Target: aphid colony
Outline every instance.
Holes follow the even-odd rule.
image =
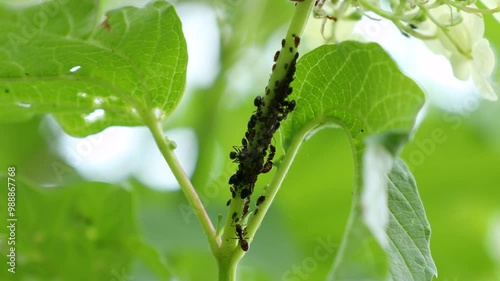
[[[294,78],[296,67],[296,63],[299,55],[297,51],[291,61],[281,65],[284,69],[285,73],[284,77],[273,84],[265,89],[265,96],[257,96],[254,100],[254,105],[257,109],[251,116],[247,126],[247,130],[244,137],[241,142],[241,146],[233,146],[234,150],[230,152],[229,156],[231,160],[239,165],[237,171],[229,178],[230,190],[233,198],[239,197],[244,200],[243,210],[241,215],[238,219],[234,213],[233,222],[243,221],[249,211],[250,197],[253,193],[255,184],[259,174],[271,171],[273,167],[273,162],[276,152],[276,148],[271,143],[274,133],[279,129],[281,121],[285,120],[288,114],[295,109],[296,105],[294,100],[286,100],[292,92],[290,85]],[[236,224],[236,232],[241,247],[244,251],[248,250],[248,243],[244,237],[246,230],[242,228],[242,224]],[[293,53],[300,43],[300,38],[294,34],[292,43],[288,50]],[[264,202],[265,197],[261,196],[257,201],[257,207]],[[274,62],[277,62],[280,56],[280,50],[274,56]],[[286,41],[284,38],[281,43],[282,45],[282,51],[286,49]],[[277,63],[273,65],[273,71],[276,71]],[[231,199],[227,205],[231,205]],[[254,212],[257,213],[258,209]]]

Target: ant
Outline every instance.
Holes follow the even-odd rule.
[[[246,252],[249,248],[249,245],[244,236],[247,234],[246,229],[246,227],[244,230],[240,224],[236,224],[235,229],[237,237],[238,236],[237,238],[239,241],[241,249]]]
[[[233,146],[233,149],[235,149],[235,151],[231,151],[229,155],[229,159],[233,160],[233,163],[238,163],[244,161],[245,158],[252,157],[252,154],[255,154],[254,150],[249,150],[247,149],[248,143],[246,139],[242,139],[242,143],[244,145],[240,147],[236,146]]]

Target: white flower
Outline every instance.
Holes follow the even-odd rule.
[[[484,34],[484,21],[481,15],[465,13],[466,12],[456,12],[448,6],[444,5],[430,11],[430,15],[442,25],[447,27],[444,30],[436,26],[436,31],[437,39],[425,42],[434,53],[442,54],[448,58],[453,68],[454,75],[461,80],[465,80],[472,79],[478,90],[485,99],[492,100],[497,100],[497,96],[493,88],[488,82],[488,78],[493,71],[495,63],[495,57],[487,39],[483,38]]]
[[[320,0],[313,10],[313,16],[315,19],[310,21],[312,25],[320,26],[321,34],[325,42],[334,42],[336,43],[349,40],[361,41],[366,41],[364,37],[359,34],[353,33],[354,28],[361,16],[356,8],[352,7],[350,3],[345,1],[339,1],[334,3],[333,1]]]

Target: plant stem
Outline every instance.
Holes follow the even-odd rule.
[[[270,94],[265,96],[265,105],[270,104],[269,100],[274,98],[274,94],[273,90],[277,81],[283,80],[287,74],[285,64],[290,65],[296,54],[297,50],[295,43],[296,37],[302,36],[302,34],[315,2],[314,0],[304,0],[306,1],[296,3],[295,10],[286,35],[286,43],[281,50],[279,57],[276,63],[276,70],[272,72],[269,82],[268,87]],[[237,196],[232,201],[229,209],[221,240],[221,247],[216,255],[219,265],[219,280],[230,281],[235,280],[235,274],[238,262],[243,256],[245,252],[238,246],[238,242],[235,238],[235,233],[232,216],[234,214],[241,214],[243,203],[242,199]],[[267,189],[271,194],[265,206],[259,214],[252,217],[247,229],[248,242],[252,241],[253,236],[260,225],[264,216],[280,186],[291,164],[302,139],[293,144],[296,145],[290,150],[294,152],[286,155],[282,166],[278,170],[272,182],[272,188]],[[262,115],[266,115],[269,108],[264,107]]]
[[[223,259],[218,259],[218,263],[219,281],[232,281],[236,280],[236,273],[238,262],[233,262]]]
[[[322,122],[315,121],[314,123],[307,124],[298,132],[294,136],[290,144],[277,169],[276,173],[264,193],[266,199],[258,206],[259,212],[253,215],[247,227],[247,234],[250,241],[255,235],[280,188],[289,170],[300,147],[306,135],[317,126],[317,124]],[[243,257],[244,252],[240,251],[237,253]]]
[[[215,235],[215,229],[208,215],[205,210],[201,201],[197,193],[181,165],[174,152],[176,144],[163,134],[163,130],[159,121],[154,116],[153,112],[148,111],[143,117],[150,130],[159,149],[175,177],[202,227],[210,245],[212,253],[216,253],[220,244]]]
[[[423,34],[414,30],[406,25],[404,25],[401,21],[407,22],[417,15],[399,15],[386,11],[374,4],[369,1],[363,0],[358,1],[362,7],[367,10],[371,11],[381,17],[385,18],[389,20],[394,24],[401,30],[411,35],[416,38],[423,40],[428,40],[435,39],[437,35],[429,35]]]
[[[495,7],[497,8],[489,9],[483,9],[465,6],[465,5],[458,3],[453,2],[455,1],[443,0],[442,0],[443,2],[444,3],[459,9],[465,12],[471,13],[490,14],[499,13],[500,11],[500,6]]]

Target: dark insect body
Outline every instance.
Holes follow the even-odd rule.
[[[254,128],[256,124],[257,120],[257,116],[254,114],[253,114],[250,119],[248,123],[248,128],[249,130]]]
[[[295,35],[296,34],[292,34],[292,36],[294,39],[295,48],[299,48],[298,47],[300,43],[300,37]]]
[[[275,54],[273,59],[275,63],[278,59],[280,54],[280,51],[277,51]]]
[[[236,224],[235,229],[237,237],[237,238],[239,241],[240,246],[243,251],[248,251],[249,247],[249,245],[244,236],[246,235],[246,229],[243,229],[241,225],[240,224]]]
[[[231,151],[229,155],[229,156],[231,160],[236,160],[234,161],[232,162],[236,162],[238,154],[239,153],[235,151]]]
[[[253,100],[256,109],[249,119],[247,126],[248,128],[241,142],[241,146],[234,146],[234,151],[230,152],[229,157],[234,163],[238,163],[238,168],[236,173],[230,177],[229,181],[232,198],[240,197],[244,202],[241,212],[237,218],[241,222],[248,215],[250,198],[254,190],[255,184],[259,175],[271,171],[274,165],[273,160],[276,153],[276,149],[271,143],[274,135],[280,127],[282,121],[286,119],[289,113],[293,111],[296,107],[296,101],[286,99],[292,92],[291,82],[293,81],[296,69],[296,65],[299,54],[296,50],[300,43],[300,38],[294,34],[292,37],[293,42],[287,44],[287,40],[283,39],[281,43],[283,48],[288,49],[294,56],[290,61],[284,62],[285,74],[273,82],[269,86],[265,88],[265,95],[272,95],[268,97],[258,96]],[[244,235],[240,225],[240,229],[237,233],[243,250],[248,249],[248,244],[245,239],[240,239]],[[277,61],[282,53],[281,51],[277,51],[274,56],[274,61]],[[261,196],[257,202],[257,206],[264,202],[265,197]]]
[[[261,171],[261,173],[266,173],[270,172],[273,166],[273,163],[271,161],[267,161],[264,165]]]
[[[245,201],[242,213],[242,217],[243,217],[247,214],[249,210],[250,199],[251,198],[247,197],[244,199]]]
[[[250,188],[245,188],[240,192],[242,193],[240,195],[242,199],[249,197],[251,194],[252,193]]]
[[[256,206],[258,206],[264,202],[266,197],[262,195],[262,196],[259,197],[256,202]]]
[[[264,105],[263,100],[264,99],[260,96],[257,96],[254,100],[254,104],[256,107],[260,107]]]

